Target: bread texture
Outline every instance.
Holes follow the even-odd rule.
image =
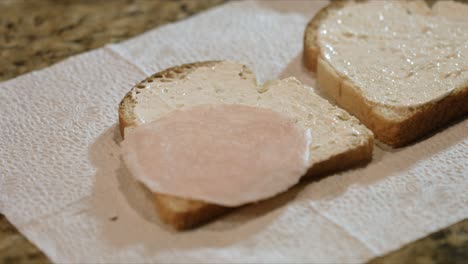
[[[351,77],[339,71],[324,54],[325,47],[321,47],[319,37],[321,27],[333,13],[339,12],[353,5],[358,5],[372,1],[333,1],[317,13],[307,25],[304,36],[304,64],[310,70],[316,72],[318,81],[321,88],[335,103],[355,116],[373,132],[378,140],[393,147],[399,147],[407,145],[452,121],[464,117],[468,112],[468,77],[460,87],[456,87],[448,93],[423,104],[394,107],[385,103],[379,103],[364,93],[365,87],[356,84]],[[425,16],[432,16],[436,13],[441,16],[449,16],[450,9],[455,9],[451,5],[463,5],[448,2],[438,3],[432,8],[424,1],[398,1],[409,13]],[[464,19],[468,22],[467,8],[454,13],[451,19]],[[462,74],[468,70],[468,65],[463,65]],[[378,23],[378,21],[369,21],[369,23]],[[355,15],[362,17],[362,13]],[[388,58],[380,58],[384,61]],[[405,97],[404,93],[400,97]]]
[[[161,96],[165,104],[172,104],[174,108],[209,103],[237,103],[270,108],[290,114],[302,123],[314,130],[313,124],[318,123],[320,134],[315,137],[319,141],[310,149],[321,152],[317,159],[312,162],[306,176],[313,177],[346,169],[369,162],[372,156],[373,142],[373,136],[371,132],[346,112],[332,105],[314,93],[310,87],[303,86],[293,78],[269,83],[262,86],[257,86],[255,76],[246,66],[229,62],[210,61],[177,66],[155,74],[139,83],[124,97],[119,106],[119,119],[121,136],[125,137],[125,131],[141,124],[139,120],[137,106],[146,99],[145,89],[154,89],[159,84],[169,87]],[[155,193],[154,198],[155,205],[161,219],[166,223],[178,230],[190,229],[234,209],[200,201],[192,200],[165,194]],[[216,67],[223,67],[223,73],[229,75],[227,82],[239,80],[242,87],[227,87],[223,94],[217,94],[213,91],[206,91],[208,86],[200,87],[198,83],[185,89],[183,93],[177,93],[177,89],[182,89],[178,82],[183,81],[189,82],[189,78],[194,71],[202,69],[210,71]],[[342,137],[334,138],[331,131],[341,129],[346,132]],[[173,108],[161,110],[154,118],[168,112]],[[178,97],[187,96],[192,96],[193,100],[186,98],[178,99]],[[290,99],[293,103],[280,103]],[[303,104],[297,104],[294,100],[299,101]],[[339,132],[335,133],[340,136]]]

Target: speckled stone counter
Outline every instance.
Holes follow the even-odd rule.
[[[422,239],[418,240],[384,256],[376,258],[367,264],[397,264],[401,263],[416,264],[451,264],[468,264],[468,218],[447,228],[445,228]]]
[[[0,81],[9,79],[33,70],[41,69],[77,53],[100,47],[108,43],[121,41],[163,24],[182,19],[216,5],[221,4],[223,0],[148,1],[138,0],[0,0]],[[468,219],[408,245],[385,256],[374,259],[369,263],[468,263]],[[0,214],[0,263],[46,263],[50,262],[42,252],[29,242]]]
[[[111,0],[0,0],[0,80],[5,80],[30,71],[46,67],[72,55],[88,50],[97,48],[109,43],[124,40],[157,26],[182,19],[223,2],[223,0],[179,1]]]

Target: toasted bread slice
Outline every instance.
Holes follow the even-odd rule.
[[[339,105],[354,115],[373,131],[377,139],[393,147],[398,147],[406,145],[451,121],[464,116],[468,113],[468,45],[468,27],[468,5],[446,1],[437,2],[431,9],[424,1],[391,1],[387,4],[383,1],[334,1],[317,13],[307,26],[304,37],[304,64],[311,70],[316,72],[321,89]],[[390,49],[395,55],[385,56]],[[438,20],[442,25],[438,28],[434,26]],[[399,7],[387,9],[390,4]],[[368,55],[359,53],[367,49]],[[445,35],[442,26],[448,27]],[[378,34],[386,30],[390,32],[383,34]],[[398,13],[393,18],[391,12]],[[443,45],[447,50],[440,49]]]
[[[210,61],[179,66],[157,73],[138,84],[124,97],[119,106],[120,133],[125,137],[125,131],[146,122],[152,121],[174,109],[204,104],[236,103],[268,108],[284,113],[295,119],[300,124],[311,129],[312,139],[310,168],[306,176],[315,176],[345,169],[368,162],[372,158],[373,136],[371,132],[346,112],[333,106],[313,92],[312,88],[304,86],[292,77],[281,81],[269,82],[262,86],[257,86],[256,78],[246,66],[230,62]],[[162,220],[179,230],[190,228],[212,219],[232,209],[230,208],[169,195],[156,193],[155,198],[156,207]]]

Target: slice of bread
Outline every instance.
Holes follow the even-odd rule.
[[[468,114],[468,5],[449,1],[439,1],[431,8],[423,1],[334,1],[316,14],[306,27],[304,38],[304,64],[311,70],[316,72],[320,88],[340,106],[347,110],[373,131],[378,140],[393,147],[398,147],[406,145],[451,121]]]
[[[311,130],[311,149],[310,168],[306,176],[316,176],[345,169],[368,162],[371,158],[373,145],[373,134],[345,111],[334,106],[314,93],[313,89],[303,85],[294,78],[289,78],[279,81],[274,81],[258,86],[254,75],[246,66],[232,62],[216,61],[210,61],[178,66],[155,74],[136,85],[122,100],[119,107],[120,133],[125,137],[125,131],[146,122],[154,120],[174,109],[204,104],[216,104],[229,103],[242,104],[267,108],[286,114],[295,120],[301,125]],[[212,219],[232,209],[199,201],[190,200],[165,194],[155,193],[155,200],[156,207],[162,220],[177,229],[187,229]]]

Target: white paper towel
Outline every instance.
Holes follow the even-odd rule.
[[[132,179],[120,160],[118,145],[120,138],[117,126],[117,104],[132,85],[152,73],[177,64],[214,59],[228,59],[247,64],[257,73],[259,81],[292,75],[313,86],[315,80],[303,68],[301,62],[302,38],[306,23],[325,2],[319,1],[292,2],[259,1],[230,3],[178,23],[162,27],[120,44],[112,45],[71,58],[44,70],[25,75],[0,84],[0,211],[28,238],[56,262],[284,262],[360,262],[389,251],[468,216],[468,120],[462,121],[414,145],[397,150],[387,151],[376,148],[373,162],[367,166],[338,174],[296,188],[271,200],[240,209],[210,224],[188,232],[175,233],[161,223],[152,207],[150,194]]]

